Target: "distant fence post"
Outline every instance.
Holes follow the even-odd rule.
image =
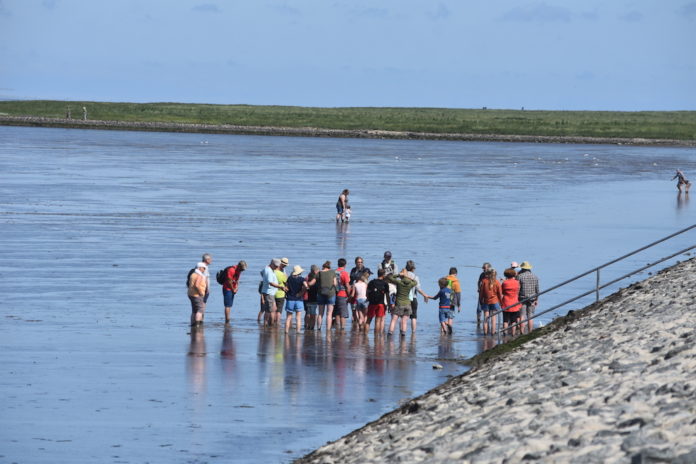
[[[600,269],[598,268],[596,272],[596,287],[595,291],[596,293],[596,302],[599,302],[600,298],[600,293],[599,295],[600,287]]]

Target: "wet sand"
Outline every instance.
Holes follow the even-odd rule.
[[[398,409],[297,461],[301,463],[432,462],[514,462],[528,461],[585,463],[590,462],[696,462],[696,318],[693,313],[696,296],[696,260],[691,259],[617,293],[569,318],[555,330],[450,381],[411,401]]]
[[[472,356],[495,341],[476,332],[474,288],[483,260],[501,268],[511,261],[530,260],[545,287],[691,224],[694,205],[674,190],[673,167],[696,173],[691,148],[592,145],[464,143],[460,142],[239,136],[10,127],[0,126],[0,223],[3,302],[0,389],[7,399],[0,407],[0,462],[143,462],[289,461],[345,434],[467,370],[455,360]],[[439,337],[435,303],[420,304],[418,334],[390,341],[344,334],[272,334],[256,325],[258,273],[271,257],[286,257],[305,268],[328,259],[363,257],[373,271],[386,248],[391,250],[399,265],[412,258],[428,294],[452,264],[458,267],[463,289],[463,310],[456,318],[454,337]],[[189,333],[189,305],[184,284],[186,273],[205,251],[214,255],[213,272],[244,258],[249,265],[233,307],[231,331],[224,328],[221,288],[214,282],[203,332]],[[336,187],[350,187],[354,216],[350,224],[334,224]],[[601,275],[608,280],[666,254],[673,244],[630,259]],[[581,292],[585,281],[543,298],[543,309]],[[674,247],[686,248],[690,237],[680,237]],[[445,369],[432,370],[435,361]]]
[[[37,117],[0,116],[0,125],[89,129],[200,133],[274,136],[315,137],[386,139],[419,140],[436,140],[480,142],[552,143],[557,144],[607,144],[626,145],[692,147],[696,145],[696,140],[600,137],[481,134],[440,133],[375,130],[348,130],[305,127],[297,128],[289,127],[251,126],[178,123],[87,120]]]

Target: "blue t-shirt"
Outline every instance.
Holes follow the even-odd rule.
[[[440,289],[438,293],[435,295],[434,299],[439,299],[439,304],[440,308],[444,307],[448,308],[452,306],[451,300],[452,290],[446,287]]]
[[[304,296],[299,296],[304,284],[305,280],[301,275],[291,275],[286,282],[286,284],[289,290],[286,293],[286,300],[291,301],[302,301]]]
[[[261,272],[262,280],[261,293],[271,295],[275,295],[278,289],[275,287],[269,285],[269,283],[273,283],[278,284],[278,280],[276,275],[273,269],[269,265]]]

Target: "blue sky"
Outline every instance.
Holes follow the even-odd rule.
[[[696,110],[696,0],[575,1],[469,0],[224,0],[0,0],[0,98],[152,102],[163,101],[238,104],[321,106],[369,106],[556,109],[561,110]]]

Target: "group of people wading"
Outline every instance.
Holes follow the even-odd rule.
[[[416,332],[418,312],[418,293],[424,301],[437,300],[440,333],[452,335],[455,313],[461,311],[461,287],[455,266],[450,268],[448,275],[437,280],[438,289],[430,295],[423,291],[419,277],[415,274],[416,266],[412,260],[407,261],[405,267],[399,270],[390,252],[386,250],[375,275],[365,264],[362,257],[355,257],[355,267],[347,271],[345,258],[338,259],[336,269],[329,260],[320,267],[312,264],[308,273],[299,265],[294,265],[288,275],[290,263],[288,258],[275,258],[262,270],[258,289],[260,305],[257,321],[267,327],[281,327],[281,314],[285,311],[284,329],[287,334],[294,326],[296,331],[325,329],[327,334],[334,328],[340,331],[346,327],[348,319],[352,319],[352,328],[366,332],[374,321],[374,333],[393,335],[398,328],[400,335],[405,335],[410,324],[412,332]],[[496,313],[503,311],[503,330],[512,334],[533,329],[533,315],[538,302],[536,296],[539,292],[539,280],[531,271],[532,267],[527,261],[518,266],[514,261],[504,273],[505,280],[499,281],[496,272],[489,263],[484,263],[478,283],[477,323],[479,327],[483,324],[483,334],[496,334]],[[191,304],[191,326],[199,326],[203,322],[210,286],[209,266],[213,260],[211,254],[205,254],[200,262],[190,272],[187,280],[188,294]],[[231,311],[241,275],[248,268],[245,260],[219,271],[215,278],[222,288],[225,311],[225,323],[229,323]],[[392,314],[389,326],[385,329],[386,314]]]

